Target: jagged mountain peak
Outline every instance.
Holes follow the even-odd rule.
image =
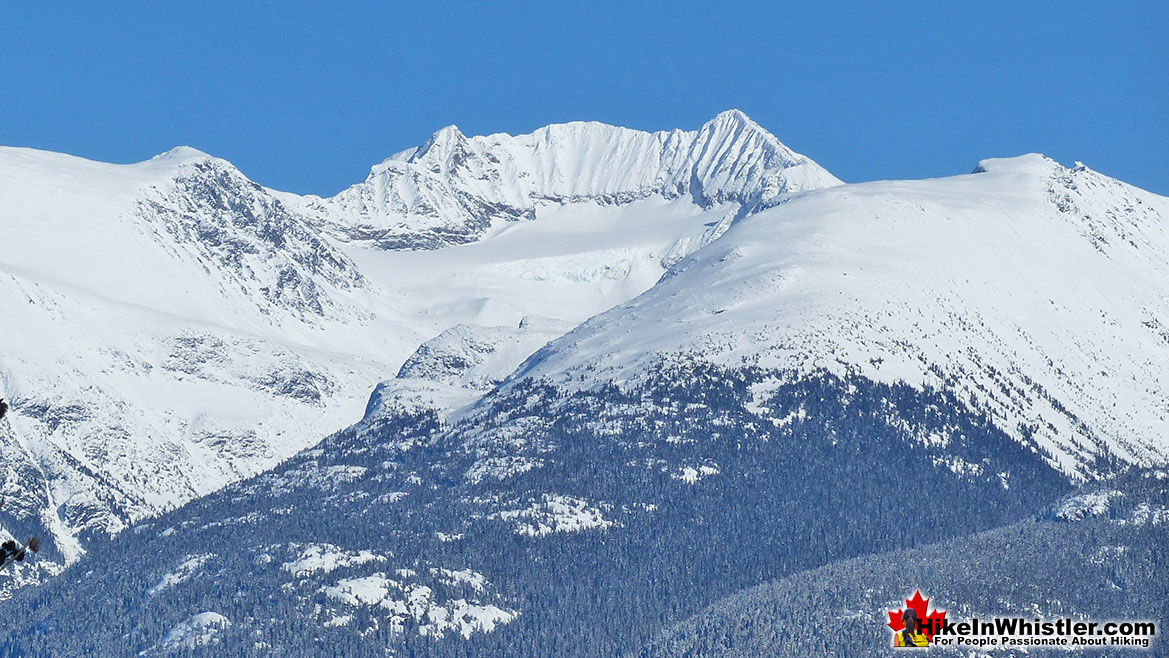
[[[743,135],[755,137],[774,145],[783,146],[781,141],[739,109],[731,109],[721,112],[706,122],[699,130],[699,134],[711,135],[721,139],[725,139]]]
[[[466,141],[466,137],[456,125],[451,124],[437,130],[432,136],[428,143],[445,142],[455,142]]]
[[[424,145],[411,152],[406,161],[414,163],[421,163],[443,165],[447,167],[439,170],[443,173],[448,173],[451,166],[457,165],[453,160],[464,157],[467,149],[467,139],[456,125],[449,125],[435,132]]]
[[[483,156],[501,148],[511,147],[546,153],[553,151],[586,151],[615,142],[635,147],[641,142],[660,145],[665,150],[682,150],[695,147],[695,143],[708,148],[711,142],[733,141],[737,139],[754,139],[759,143],[778,148],[794,161],[807,160],[786,147],[773,135],[740,110],[732,109],[720,113],[703,124],[699,129],[691,131],[676,129],[651,132],[623,127],[598,121],[573,121],[550,124],[522,134],[497,133],[481,136],[468,137],[455,125],[445,126],[434,133],[423,145],[395,153],[371,170],[371,174],[382,172],[390,162],[430,163],[445,160],[452,149],[473,149],[476,155]]]
[[[202,161],[212,159],[218,159],[207,153],[195,148],[184,145],[180,145],[159,154],[149,159],[147,162],[160,163],[182,163],[194,161]]]
[[[732,108],[720,112],[714,117],[713,117],[709,123],[717,122],[732,123],[742,125],[750,125],[758,127],[758,124],[751,119],[745,112],[736,108]]]
[[[839,180],[804,155],[797,154],[737,109],[719,114],[697,130],[647,132],[595,122],[572,122],[547,125],[528,134],[466,137],[453,125],[436,132],[423,146],[396,154],[373,168],[367,179],[320,203],[322,219],[336,227],[340,235],[394,249],[434,248],[476,240],[495,224],[534,218],[540,207],[581,203],[620,205],[657,195],[668,200],[687,196],[702,208],[731,203],[751,211],[771,205],[787,194],[840,184]]]

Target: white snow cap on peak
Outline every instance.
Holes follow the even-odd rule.
[[[733,109],[722,112],[697,129],[648,132],[596,122],[578,121],[548,125],[526,134],[513,135],[504,133],[467,137],[453,125],[435,132],[423,145],[400,152],[372,167],[367,179],[322,202],[338,226],[357,229],[362,235],[374,235],[386,245],[426,244],[431,247],[474,239],[495,223],[535,217],[538,204],[595,202],[604,205],[629,203],[655,195],[668,199],[687,197],[706,207],[730,202],[754,209],[767,207],[792,194],[839,185],[841,181],[807,157],[793,151],[741,112]],[[428,235],[421,243],[414,236]]]
[[[466,138],[457,126],[452,124],[444,127],[436,131],[428,141],[428,145],[448,143],[450,142],[465,141]]]
[[[183,162],[199,160],[212,159],[213,156],[195,148],[184,145],[180,145],[153,157],[148,161],[153,162]]]
[[[1049,173],[1055,168],[1061,166],[1058,162],[1039,153],[1029,153],[1013,157],[982,159],[972,173],[1006,172],[1045,175]]]
[[[453,147],[467,142],[466,138],[456,125],[448,125],[433,133],[426,143],[413,154],[412,160],[420,159],[432,153],[443,154]]]
[[[807,157],[793,151],[737,109],[723,111],[696,130],[642,131],[595,122],[580,121],[549,125],[526,134],[512,135],[505,133],[468,137],[452,125],[435,132],[422,146],[397,153],[371,169],[370,178],[332,198],[331,202],[357,223],[368,226],[457,226],[469,220],[462,203],[452,204],[452,196],[475,199],[486,207],[506,210],[513,216],[529,213],[539,199],[634,199],[657,193],[669,197],[692,195],[704,202],[771,203],[782,195],[841,184],[835,177]]]
[[[629,303],[596,316],[533,355],[510,379],[545,378],[576,387],[574,382],[629,381],[651,370],[660,358],[699,359],[733,367],[746,363],[783,371],[812,372],[823,369],[918,385],[955,386],[975,410],[985,411],[1006,433],[1037,444],[1066,472],[1092,469],[1093,454],[1111,454],[1139,464],[1169,462],[1169,414],[1163,326],[1169,307],[1169,200],[1089,170],[1066,168],[1040,154],[983,160],[974,174],[915,181],[880,181],[819,189],[738,219],[721,236],[677,262],[662,280]]]
[[[727,124],[743,126],[759,127],[760,126],[742,111],[736,108],[732,108],[721,112],[707,122],[707,125],[714,124]]]
[[[719,113],[703,125],[698,132],[700,139],[704,136],[713,141],[721,141],[732,140],[745,136],[753,137],[773,148],[778,147],[788,156],[793,158],[803,158],[780,142],[776,137],[739,109],[731,109]]]

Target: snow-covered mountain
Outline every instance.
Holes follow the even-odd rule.
[[[5,450],[27,468],[3,482],[13,501],[4,508],[5,527],[38,522],[63,560],[75,560],[81,549],[78,536],[118,531],[130,522],[212,490],[286,456],[310,440],[301,431],[322,432],[345,422],[359,407],[344,408],[346,398],[358,399],[392,356],[374,344],[366,357],[340,352],[327,342],[332,327],[375,325],[366,300],[375,293],[350,258],[326,241],[306,222],[227,163],[189,149],[178,149],[138,165],[117,166],[24,149],[0,150],[0,336],[0,393],[13,403]],[[407,340],[413,332],[385,325],[385,332]]]
[[[983,161],[973,174],[935,180],[879,182],[834,187],[789,198],[779,206],[738,220],[715,242],[684,259],[657,285],[631,302],[596,317],[533,356],[512,379],[540,378],[575,386],[635,379],[658,359],[693,359],[729,366],[748,364],[805,374],[823,370],[955,391],[971,409],[986,410],[1002,429],[1025,443],[1033,441],[1067,474],[1091,474],[1100,458],[1150,465],[1169,462],[1169,199],[1133,187],[1079,165],[1069,169],[1039,155]]]
[[[671,264],[717,237],[736,217],[796,191],[840,182],[738,113],[729,111],[694,132],[646,133],[593,123],[550,126],[530,135],[465,138],[454,129],[440,130],[431,140],[376,167],[368,180],[330,199],[303,197],[262,188],[225,161],[183,146],[139,164],[115,165],[22,148],[0,148],[0,392],[14,407],[0,437],[9,502],[0,512],[5,531],[47,535],[44,568],[52,571],[81,555],[85,542],[262,470],[359,418],[376,383],[402,369],[401,377],[379,388],[379,399],[428,406],[440,398],[455,406],[480,395],[546,341],[595,314],[651,288]]]
[[[982,162],[973,174],[933,180],[841,184],[736,113],[725,113],[694,133],[640,133],[590,124],[554,126],[529,136],[465,138],[451,129],[375,168],[369,180],[331,199],[296,197],[255,186],[224,162],[184,151],[125,168],[48,154],[7,151],[29,200],[2,217],[46,264],[5,243],[0,252],[5,309],[4,393],[15,401],[11,425],[0,426],[7,486],[35,480],[4,528],[53,531],[60,560],[76,558],[78,531],[105,532],[297,454],[261,474],[223,487],[93,547],[87,566],[16,594],[0,649],[30,655],[135,654],[187,649],[245,655],[364,655],[389,648],[414,655],[619,655],[645,646],[669,626],[744,588],[860,556],[877,556],[1028,519],[1084,478],[1113,475],[1129,463],[1164,467],[1168,460],[1169,201],[1076,165],[1068,169],[1038,155]],[[97,187],[124,191],[93,213],[65,187],[95,172],[119,179]],[[1164,476],[1155,470],[1141,476],[1155,489],[1142,514],[1161,514]],[[56,230],[36,232],[38,208],[64,206]],[[996,556],[993,537],[970,544],[969,563]],[[1097,550],[1099,541],[1070,533],[1068,556]],[[125,244],[144,255],[105,266]],[[1126,593],[1120,587],[1100,594],[1109,606]],[[325,431],[363,419],[304,450]]]
[[[790,150],[740,111],[730,110],[715,117],[696,131],[641,132],[588,121],[553,125],[519,137],[503,134],[467,138],[453,125],[436,132],[425,145],[399,153],[374,167],[366,180],[327,200],[309,199],[307,205],[345,236],[391,248],[434,248],[476,240],[496,222],[536,218],[539,207],[584,203],[619,205],[655,196],[669,200],[684,197],[703,207],[733,203],[752,209],[770,205],[786,194],[840,184],[839,180],[808,158]]]

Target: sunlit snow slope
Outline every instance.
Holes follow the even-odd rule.
[[[793,377],[816,370],[849,371],[876,379],[953,389],[975,409],[986,410],[1008,434],[1037,443],[1068,474],[1091,473],[1099,456],[1162,465],[1169,457],[1169,201],[1078,165],[1070,169],[1037,155],[982,162],[973,174],[933,180],[881,182],[841,186],[799,195],[776,207],[738,220],[719,240],[681,261],[661,283],[631,302],[600,315],[534,355],[514,377],[546,377],[576,385],[638,377],[654,359],[706,359],[722,364],[750,363],[790,369]]]
[[[809,159],[789,149],[738,110],[721,113],[698,130],[648,133],[588,121],[551,125],[527,135],[513,136],[504,134],[467,138],[454,125],[438,131],[425,145],[396,154],[373,168],[366,180],[327,200],[308,198],[301,200],[308,211],[319,213],[341,235],[390,247],[433,248],[475,240],[498,220],[534,219],[541,207],[584,202],[615,206],[650,197],[686,198],[703,207],[732,202],[750,209],[766,207],[789,193],[839,184],[839,180]]]
[[[0,394],[14,405],[0,433],[5,503],[0,521],[11,534],[41,533],[49,538],[38,567],[49,574],[81,554],[87,534],[115,532],[132,522],[258,472],[361,417],[372,389],[416,358],[377,399],[409,404],[438,395],[455,407],[504,376],[540,345],[587,318],[650,288],[672,263],[717,237],[738,216],[782,199],[785,193],[839,182],[805,157],[792,152],[740,113],[728,111],[694,132],[645,133],[599,124],[554,125],[530,135],[465,138],[454,129],[441,130],[425,145],[377,165],[368,180],[328,200],[263,189],[226,162],[184,147],[134,165],[113,165],[29,149],[0,148]],[[468,367],[450,371],[450,354],[463,354]],[[25,569],[21,578],[32,581],[44,574]]]

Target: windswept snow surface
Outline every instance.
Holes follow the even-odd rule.
[[[420,357],[377,399],[453,410],[472,401],[541,345],[589,317],[650,289],[673,263],[720,236],[736,217],[797,191],[839,182],[803,156],[792,152],[740,113],[729,111],[694,132],[645,133],[597,124],[553,125],[530,135],[465,138],[452,128],[374,168],[368,180],[328,200],[263,189],[225,161],[183,146],[139,164],[115,165],[23,148],[0,148],[0,393],[14,404],[0,437],[8,503],[0,513],[4,528],[34,529],[48,540],[37,569],[54,571],[80,557],[86,537],[108,533],[262,470],[361,417],[374,384],[398,372],[411,354]],[[24,564],[16,581],[21,583],[36,581],[35,570]]]
[[[715,242],[684,259],[662,281],[636,299],[592,319],[531,357],[513,378],[544,377],[572,386],[635,378],[656,358],[703,359],[722,364],[752,363],[804,373],[817,370],[852,371],[874,379],[953,389],[973,407],[986,410],[1004,430],[1020,439],[1033,439],[1066,473],[1089,473],[1097,456],[1108,455],[1143,464],[1164,464],[1169,455],[1169,201],[1078,165],[1070,169],[1035,154],[1016,158],[984,161],[973,174],[933,180],[880,182],[839,186],[799,195],[774,208],[740,219]]]

